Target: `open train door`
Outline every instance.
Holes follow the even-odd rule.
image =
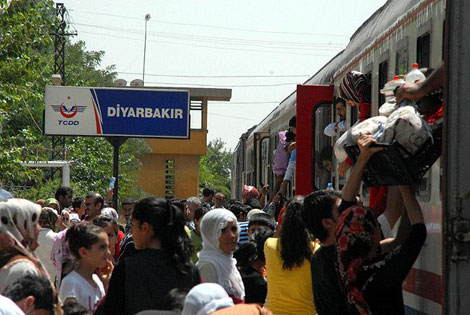
[[[333,120],[332,109],[334,86],[316,85],[297,85],[297,113],[296,148],[296,175],[295,179],[296,187],[296,195],[306,195],[318,189],[324,189],[331,180],[331,172],[325,170],[319,160],[320,153],[331,146],[331,138],[325,136],[323,132],[325,126]]]

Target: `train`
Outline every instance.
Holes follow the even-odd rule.
[[[232,198],[241,199],[243,185],[250,185],[261,189],[264,185],[275,186],[275,178],[272,168],[274,154],[279,141],[279,132],[288,129],[288,121],[297,114],[297,159],[296,172],[287,192],[287,196],[304,195],[319,189],[325,189],[330,182],[336,190],[340,190],[348,179],[339,175],[336,169],[338,164],[333,154],[331,171],[323,168],[318,154],[324,147],[333,146],[337,138],[328,137],[323,133],[325,126],[340,119],[336,117],[335,101],[339,94],[339,86],[345,74],[350,71],[360,71],[371,79],[371,116],[378,115],[380,105],[384,103],[384,97],[380,92],[386,82],[409,72],[413,62],[424,68],[437,68],[445,62],[448,85],[451,79],[458,88],[468,85],[457,67],[467,67],[469,45],[463,45],[465,31],[470,30],[466,17],[470,11],[470,3],[460,0],[388,0],[355,31],[345,49],[337,54],[316,73],[289,95],[267,116],[254,126],[242,134],[233,154],[231,171],[232,189]],[[403,293],[406,314],[470,314],[470,303],[465,294],[470,282],[470,223],[467,212],[470,190],[464,191],[470,187],[470,167],[464,162],[470,151],[468,125],[461,119],[470,118],[470,95],[458,93],[470,93],[468,89],[463,92],[444,87],[446,101],[450,104],[458,101],[463,105],[445,107],[443,155],[433,164],[417,185],[417,197],[423,210],[428,236],[420,254],[403,285]],[[347,106],[346,123],[349,129],[358,119],[357,107]],[[361,193],[364,204],[368,202],[368,190],[364,186]]]

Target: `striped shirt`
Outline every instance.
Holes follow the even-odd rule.
[[[243,222],[238,222],[239,230],[239,240],[238,244],[239,246],[243,244],[248,242],[248,226],[249,222],[247,221]]]

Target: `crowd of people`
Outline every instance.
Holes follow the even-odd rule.
[[[135,314],[151,310],[157,314],[403,314],[401,284],[416,258],[427,235],[420,208],[411,187],[399,187],[404,206],[399,230],[395,238],[384,240],[374,211],[359,205],[358,194],[363,170],[370,156],[381,148],[370,146],[374,141],[369,135],[358,140],[361,153],[342,193],[322,189],[304,197],[298,196],[287,202],[275,199],[261,208],[260,199],[263,195],[255,187],[244,187],[243,201],[226,200],[225,195],[205,187],[202,199],[195,197],[171,200],[149,197],[136,202],[131,199],[124,199],[119,210],[125,220],[119,221],[118,211],[107,206],[101,194],[91,192],[83,198],[74,198],[72,189],[60,186],[54,198],[34,202],[13,197],[0,202],[0,311],[6,314],[21,314],[39,310],[46,314]]]
[[[371,135],[362,135],[357,142],[360,152],[341,193],[330,188],[286,200],[286,188],[295,166],[295,117],[289,122],[290,130],[282,135],[275,162],[276,187],[269,197],[265,186],[261,193],[255,187],[243,186],[243,200],[227,200],[226,196],[207,187],[203,189],[202,196],[168,200],[151,196],[138,201],[128,198],[121,201],[120,209],[109,207],[106,199],[96,191],[75,199],[72,188],[60,187],[53,198],[41,199],[33,202],[3,193],[0,203],[0,314],[321,314],[404,314],[402,284],[427,238],[421,210],[411,186],[390,187],[388,194],[394,203],[385,202],[381,207],[392,208],[397,212],[396,231],[392,233],[381,225],[378,216],[384,212],[376,207],[364,207],[359,196],[363,172],[371,156],[382,149],[373,145],[375,141]],[[344,105],[361,106],[361,116],[367,116],[367,96],[361,93],[365,83],[359,74],[347,74],[340,90],[346,102],[338,104],[344,116]],[[405,85],[399,93],[400,97],[420,90],[420,86]],[[332,131],[337,132],[344,128],[336,123]]]

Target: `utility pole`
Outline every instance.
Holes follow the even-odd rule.
[[[144,85],[145,79],[145,67],[146,55],[146,51],[147,33],[147,22],[150,20],[151,16],[150,14],[146,14],[145,17],[145,30],[144,45],[144,49],[143,66],[143,77],[142,79]]]
[[[65,67],[65,52],[66,36],[78,35],[75,33],[66,33],[66,27],[65,14],[67,11],[63,3],[56,3],[56,13],[59,21],[56,30],[52,35],[54,35],[54,74],[60,75],[61,82],[58,84],[63,86],[66,84]],[[62,136],[53,136],[52,139],[51,161],[60,160],[66,160],[66,138]],[[53,179],[57,169],[51,169],[51,178]]]

